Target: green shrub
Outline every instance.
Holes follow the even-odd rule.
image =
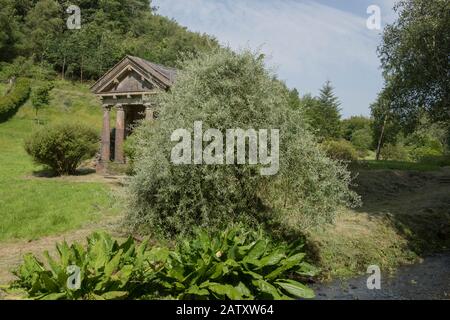
[[[69,247],[67,243],[56,244],[57,252],[56,260],[45,250],[46,265],[30,253],[25,255],[23,263],[13,273],[19,278],[11,286],[26,290],[28,296],[34,299],[118,299],[133,296],[145,282],[142,277],[144,271],[148,265],[147,241],[137,246],[131,238],[120,245],[105,233],[95,233],[87,238],[87,248],[76,242]],[[80,287],[76,291],[68,287],[69,277],[74,271],[67,270],[69,266],[77,266],[80,271]],[[143,281],[137,285],[137,280]]]
[[[64,174],[74,174],[79,164],[84,160],[94,156],[98,149],[98,135],[95,130],[82,124],[74,123],[59,123],[59,124],[43,127],[27,139],[25,143],[25,149],[28,154],[32,156],[35,162],[47,166],[59,175]]]
[[[51,83],[46,83],[45,85],[35,88],[32,90],[31,99],[32,105],[35,111],[37,121],[38,111],[49,104],[50,100],[50,92],[54,87],[53,83],[49,82]]]
[[[444,156],[444,147],[442,143],[438,139],[431,137],[425,137],[420,140],[418,139],[415,144],[411,144],[410,149],[411,149],[410,154],[412,159],[421,163],[422,159]]]
[[[354,147],[359,151],[369,151],[373,143],[372,138],[372,133],[370,128],[363,128],[365,129],[361,129],[354,131],[351,137],[351,142]]]
[[[136,143],[135,134],[130,134],[125,141],[124,146],[124,153],[127,160],[127,167],[126,172],[129,176],[130,175],[134,174],[134,163],[136,155]]]
[[[20,106],[23,105],[28,98],[30,93],[30,85],[29,80],[25,79],[18,79],[10,93],[0,98],[0,122],[6,121],[14,115],[17,111]]]
[[[28,58],[20,56],[16,58],[12,63],[0,62],[0,81],[6,81],[14,77],[18,78],[20,77],[41,80],[52,80],[56,78],[57,74],[54,70],[52,66],[45,61],[40,61],[37,65],[33,60],[33,58]]]
[[[351,117],[347,119],[343,119],[341,122],[342,136],[345,140],[350,141],[351,141],[354,134],[358,131],[368,131],[370,135],[371,133],[372,135],[371,128],[373,120],[369,118],[362,116],[351,116]],[[369,139],[372,140],[372,138]],[[371,147],[370,145],[369,148]]]
[[[420,158],[420,163],[426,164],[440,166],[438,167],[450,166],[450,155],[442,155],[434,156],[428,155]]]
[[[283,243],[275,243],[262,232],[246,231],[240,227],[234,227],[210,237],[206,232],[198,228],[195,231],[195,238],[185,240],[177,246],[175,255],[169,255],[170,268],[161,270],[160,284],[168,290],[159,290],[180,299],[277,299],[302,298],[314,298],[314,292],[303,284],[292,279],[292,277],[310,277],[316,275],[317,269],[304,261],[303,244],[299,241],[295,242],[290,245]]]
[[[321,144],[323,148],[329,157],[336,160],[345,161],[354,161],[358,159],[358,155],[356,150],[351,143],[345,140],[341,140],[337,141],[331,140],[333,141],[327,141]]]
[[[408,146],[412,160],[421,162],[423,158],[430,158],[443,156],[446,151],[450,130],[449,124],[442,122],[431,122],[426,116],[423,116],[419,119],[419,123],[415,131],[408,135],[405,140],[405,145]]]
[[[405,161],[409,160],[409,154],[408,149],[401,144],[393,144],[387,143],[389,144],[384,145],[381,150],[381,158],[385,160],[392,160]]]
[[[343,166],[325,155],[306,128],[301,111],[289,107],[288,89],[264,68],[264,60],[251,52],[235,53],[225,49],[203,54],[196,59],[185,61],[170,92],[159,95],[160,114],[159,119],[153,123],[144,123],[135,131],[136,139],[135,173],[130,182],[127,222],[135,230],[156,233],[169,238],[175,234],[192,232],[193,226],[202,226],[210,230],[219,229],[233,222],[244,221],[254,224],[273,222],[288,228],[300,229],[306,225],[332,221],[338,207],[357,199],[357,195],[349,190],[350,174]],[[280,165],[278,173],[272,176],[260,176],[261,165],[175,165],[170,162],[171,149],[175,144],[169,140],[174,130],[184,128],[192,132],[194,121],[202,121],[204,130],[215,127],[225,135],[225,129],[280,129]]]
[[[57,244],[57,259],[52,258],[46,251],[43,256],[47,259],[45,264],[31,254],[25,255],[24,261],[14,273],[19,278],[11,286],[24,289],[29,297],[36,299],[113,299],[166,298],[189,299],[273,299],[310,298],[314,297],[313,291],[291,277],[303,278],[314,276],[317,272],[316,268],[303,261],[302,245],[298,243],[289,246],[285,244],[275,244],[260,232],[247,232],[238,226],[211,237],[197,228],[195,237],[189,241],[185,241],[173,250],[163,247],[149,248],[147,240],[138,246],[131,237],[120,245],[105,233],[95,233],[88,238],[86,249],[77,242],[69,247],[67,243]],[[68,270],[69,266],[77,266],[80,272],[79,287],[73,286],[71,290],[67,284],[74,280],[71,285],[76,285],[76,279],[72,271]]]
[[[439,148],[435,148],[431,146],[424,146],[415,148],[411,151],[411,155],[412,159],[416,161],[421,162],[423,158],[439,157],[443,155],[443,151]]]

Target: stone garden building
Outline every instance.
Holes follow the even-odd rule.
[[[103,107],[103,125],[101,137],[101,146],[100,157],[97,167],[97,171],[101,172],[105,172],[108,163],[111,161],[122,164],[126,161],[124,154],[123,145],[126,138],[131,132],[133,124],[138,120],[144,119],[153,120],[155,115],[155,107],[154,96],[163,90],[168,91],[174,82],[176,74],[176,69],[165,67],[137,57],[131,56],[126,56],[98,80],[91,88],[94,94],[100,97]],[[116,119],[115,130],[111,131],[110,123],[110,114],[114,109],[116,113]],[[111,132],[115,133],[111,136]]]

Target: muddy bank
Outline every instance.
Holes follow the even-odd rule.
[[[441,299],[450,300],[450,251],[442,254],[438,254],[425,258],[422,262],[417,264],[399,267],[397,271],[392,275],[382,274],[380,290],[368,290],[366,283],[368,275],[361,276],[346,280],[336,280],[332,282],[323,284],[316,284],[312,286],[316,293],[316,299],[322,300],[331,299],[351,300],[394,299],[405,299],[409,300],[428,299]]]

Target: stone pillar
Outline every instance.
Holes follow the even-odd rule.
[[[150,121],[154,119],[153,108],[151,104],[145,104],[145,120]]]
[[[103,105],[103,123],[101,139],[101,162],[108,162],[110,159],[110,106],[108,105]]]
[[[123,147],[125,135],[125,111],[123,106],[119,104],[115,107],[117,108],[116,117],[115,140],[115,162],[120,163],[124,163],[124,154]]]

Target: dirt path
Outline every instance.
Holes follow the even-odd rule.
[[[69,244],[76,241],[83,242],[86,240],[86,236],[93,232],[102,230],[110,232],[114,234],[119,235],[116,231],[116,227],[121,217],[114,217],[100,223],[95,223],[89,224],[80,229],[67,232],[62,234],[45,237],[43,237],[37,240],[29,241],[20,240],[1,242],[0,245],[0,285],[6,284],[15,278],[10,271],[18,265],[19,265],[22,260],[23,255],[30,252],[40,257],[45,249],[51,252],[55,251],[55,243],[64,241],[65,239]]]

